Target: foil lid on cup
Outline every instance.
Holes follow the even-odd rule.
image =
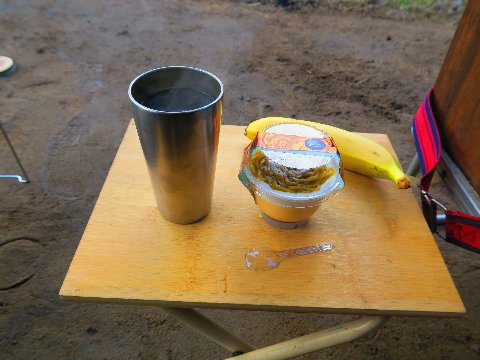
[[[322,131],[307,125],[285,123],[274,125],[259,132],[253,142],[246,147],[242,159],[239,175],[239,179],[252,195],[256,195],[270,202],[280,206],[301,208],[317,206],[338,193],[344,187],[343,168],[340,155],[334,141],[329,135]]]

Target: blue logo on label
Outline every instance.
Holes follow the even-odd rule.
[[[312,138],[305,141],[305,146],[312,150],[321,150],[326,146],[324,142],[323,141],[319,139]]]

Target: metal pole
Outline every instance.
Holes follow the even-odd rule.
[[[227,360],[283,360],[306,354],[354,340],[371,332],[377,329],[385,323],[388,319],[387,317],[366,317],[326,329],[304,336],[293,339],[250,352],[245,354],[230,358]]]
[[[461,170],[445,151],[442,151],[441,160],[438,165],[439,175],[448,187],[461,210],[472,215],[480,216],[480,198],[476,191],[472,186]]]
[[[420,169],[420,164],[418,156],[418,154],[415,154],[415,155],[408,167],[406,174],[410,176],[416,176]]]
[[[228,350],[232,352],[240,352],[245,353],[254,350],[255,348],[242,341],[205,316],[193,309],[187,308],[161,307],[162,310],[172,315],[181,321],[187,324],[207,337]]]
[[[24,168],[22,165],[20,160],[13,147],[13,146],[10,141],[5,130],[4,130],[3,126],[0,121],[0,130],[2,133],[10,149],[13,154],[16,161],[22,173],[23,177],[19,175],[0,175],[0,178],[16,178],[19,182],[24,183],[28,183],[29,181],[28,177]]]

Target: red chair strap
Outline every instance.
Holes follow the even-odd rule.
[[[446,235],[446,240],[469,250],[480,253],[480,218],[478,217],[459,212],[446,210],[446,217],[445,227]]]
[[[436,216],[438,203],[428,192],[436,167],[440,159],[442,151],[441,141],[435,118],[431,104],[432,88],[414,116],[412,125],[413,131],[413,135],[422,173],[420,184],[422,191],[421,197],[423,214],[432,232],[436,232]],[[480,217],[470,215],[463,213],[446,210],[446,219],[445,228],[447,241],[472,251],[480,252]]]

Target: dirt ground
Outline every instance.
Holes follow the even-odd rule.
[[[405,167],[415,152],[409,128],[412,115],[436,77],[456,27],[457,16],[430,19],[402,18],[367,8],[337,10],[327,6],[290,11],[254,2],[210,1],[106,1],[0,0],[0,55],[8,55],[16,61],[19,69],[11,77],[0,79],[1,120],[31,179],[31,184],[22,185],[13,180],[0,180],[0,359],[218,359],[228,356],[228,352],[156,308],[113,305],[86,305],[60,302],[58,292],[131,116],[127,87],[134,76],[148,69],[165,65],[192,65],[210,70],[221,78],[225,85],[224,123],[244,125],[256,118],[273,115],[310,119],[357,131],[387,133]],[[465,317],[450,319],[426,318],[394,318],[375,334],[351,343],[301,357],[309,359],[480,359],[480,290],[480,256],[450,245],[437,237],[437,241],[467,309]],[[267,345],[352,318],[345,316],[212,310],[203,312],[256,346]],[[4,139],[0,137],[0,172],[18,172]],[[439,182],[432,191],[451,208],[457,207]]]

